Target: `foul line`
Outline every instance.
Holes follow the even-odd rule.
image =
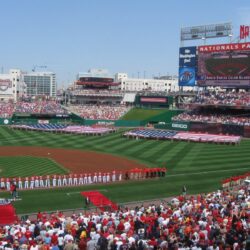
[[[200,172],[188,173],[172,174],[168,175],[167,173],[166,177],[182,176],[186,175],[184,176],[189,175],[194,175],[207,174],[217,172],[230,172],[236,170],[249,170],[250,168],[250,167],[245,167],[247,168],[236,168],[232,169],[220,170],[216,170],[206,171]]]

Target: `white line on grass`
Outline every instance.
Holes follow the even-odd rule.
[[[187,173],[174,174],[166,175],[166,177],[182,176],[190,175],[194,175],[207,174],[217,172],[215,173],[220,172],[230,172],[236,170],[249,170],[249,167],[245,167],[247,168],[237,168],[233,169],[219,170],[203,171],[201,172]]]

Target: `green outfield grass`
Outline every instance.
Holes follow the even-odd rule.
[[[18,213],[35,212],[39,210],[52,210],[83,207],[83,199],[78,192],[90,189],[105,189],[105,195],[117,202],[135,201],[156,198],[160,198],[179,194],[182,185],[186,185],[189,193],[197,193],[210,191],[220,187],[220,181],[225,178],[230,176],[244,173],[250,170],[250,140],[243,140],[239,146],[232,146],[197,143],[178,142],[147,140],[133,140],[122,137],[124,130],[120,130],[113,134],[95,137],[64,134],[55,134],[43,132],[25,131],[13,130],[6,127],[0,127],[0,146],[34,146],[57,147],[74,149],[98,151],[127,157],[138,161],[150,166],[166,166],[168,170],[166,178],[159,180],[133,182],[120,184],[72,188],[53,190],[26,191],[20,192],[22,200],[14,203]],[[3,196],[10,196],[6,192]]]
[[[2,176],[9,177],[22,177],[39,175],[52,174],[54,173],[61,174],[67,173],[67,171],[61,166],[59,164],[48,158],[39,157],[27,156],[15,156],[9,157],[5,156],[7,157],[0,157],[0,172]]]
[[[138,108],[133,108],[120,119],[123,120],[145,120],[158,115],[165,113],[169,109],[156,109]]]

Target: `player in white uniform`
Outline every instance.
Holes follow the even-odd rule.
[[[39,179],[37,175],[35,178],[35,188],[39,188]]]
[[[67,176],[65,175],[63,175],[62,185],[65,186],[67,186]]]
[[[57,184],[59,188],[60,187],[62,186],[62,179],[60,174],[58,177],[58,178],[57,182],[58,180]]]
[[[88,176],[85,172],[84,177],[84,184],[88,184]]]
[[[43,176],[40,176],[39,179],[39,184],[41,188],[44,188],[44,183]]]
[[[93,179],[93,183],[97,183],[98,182],[97,173],[95,171]]]
[[[107,173],[106,178],[107,183],[110,182],[110,173]]]
[[[10,188],[10,179],[8,178],[6,178],[6,188],[9,192]]]
[[[79,180],[78,184],[81,185],[85,184],[84,183],[83,178],[83,174],[80,174],[79,176]]]
[[[5,189],[5,178],[2,177],[1,180],[1,187],[0,185],[1,189]]]
[[[18,187],[20,190],[23,189],[23,185],[22,178],[20,176],[18,179]]]
[[[122,172],[120,172],[119,175],[119,181],[122,181]]]
[[[30,189],[34,189],[35,178],[36,177],[32,176],[30,182]]]
[[[98,177],[98,182],[101,183],[102,183],[102,175],[100,171]]]
[[[10,188],[10,179],[8,178],[6,178],[6,188],[9,192]]]
[[[77,174],[74,174],[73,183],[74,186],[77,186],[78,184],[78,178]]]
[[[50,187],[50,175],[47,175],[46,178],[45,183],[45,187],[51,188]]]
[[[29,178],[27,177],[25,177],[24,185],[24,189],[28,189],[29,187]]]
[[[90,173],[88,176],[88,184],[92,184],[92,177]]]
[[[103,173],[102,179],[103,183],[106,183],[106,173]]]
[[[116,171],[114,169],[112,172],[112,181],[115,182],[116,180]]]
[[[58,176],[54,175],[52,181],[52,186],[55,187],[56,187],[57,183],[57,177]]]
[[[68,183],[69,186],[72,186],[73,182],[72,184],[73,179],[72,178],[72,174],[69,174]]]

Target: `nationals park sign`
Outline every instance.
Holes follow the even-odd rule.
[[[240,39],[245,39],[249,37],[250,35],[250,25],[240,25]]]

